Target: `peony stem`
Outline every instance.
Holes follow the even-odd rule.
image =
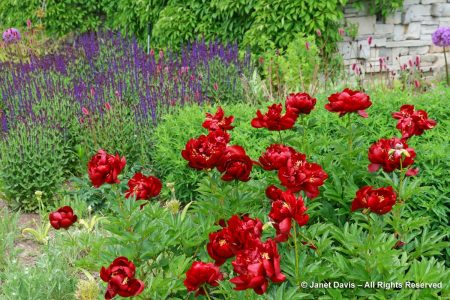
[[[302,144],[305,150],[304,150],[306,154],[308,152],[306,148],[307,148],[307,146],[305,142],[306,140],[306,124],[303,114],[301,117],[301,124],[303,128]]]
[[[297,231],[297,225],[295,221],[293,225],[294,229],[294,241],[295,259],[295,275],[298,282],[300,282],[299,275],[299,258],[298,254]]]
[[[298,233],[300,237],[301,237],[307,241],[309,245],[314,246],[312,247],[316,247],[316,246],[312,240],[307,237],[307,236],[303,234],[299,231]]]
[[[348,145],[349,153],[353,152],[352,151],[353,139],[353,131],[352,127],[350,114],[346,114],[348,115],[348,134],[349,132],[348,139]]]
[[[70,234],[69,230],[66,230],[67,234],[73,243],[76,245],[77,243],[73,236]]]
[[[401,217],[401,206],[403,202],[402,199],[401,192],[402,194],[404,176],[405,176],[404,172],[403,171],[402,159],[400,159],[400,167],[399,178],[398,191],[398,195],[396,203],[397,208],[395,209],[394,214],[395,221],[398,227],[398,233],[397,231],[399,238],[401,235],[400,231]]]
[[[208,300],[212,300],[211,299],[207,290],[206,285],[203,285],[203,289],[205,292],[205,294]]]
[[[401,194],[403,187],[403,182],[405,174],[404,175],[402,163],[402,159],[400,159],[400,172],[399,176],[400,176],[399,180],[398,193],[398,199],[400,203],[402,201]]]
[[[281,131],[278,131],[279,136],[280,144],[283,144],[283,141]]]

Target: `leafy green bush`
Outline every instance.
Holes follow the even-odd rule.
[[[197,194],[195,191],[200,180],[206,175],[195,170],[187,168],[187,161],[182,158],[181,153],[189,139],[203,134],[207,134],[207,130],[201,126],[205,117],[205,112],[215,113],[216,107],[202,107],[196,106],[187,106],[165,116],[162,121],[155,130],[152,139],[154,146],[152,153],[152,164],[157,172],[164,182],[174,182],[178,199],[185,201],[195,199]],[[248,155],[253,159],[257,159],[265,149],[268,146],[278,138],[274,133],[272,137],[265,134],[260,130],[257,130],[250,125],[250,120],[256,116],[256,109],[248,104],[233,104],[224,106],[223,105],[226,115],[235,115],[234,125],[237,127],[230,132],[231,138],[231,144],[236,144],[240,145],[246,149]],[[257,170],[253,177],[259,177]]]
[[[9,136],[0,142],[1,155],[0,160],[1,170],[0,174],[3,188],[5,193],[13,207],[19,207],[25,210],[30,211],[37,209],[38,205],[35,195],[36,190],[44,192],[43,198],[46,204],[50,202],[57,189],[63,182],[68,170],[67,166],[69,162],[66,145],[64,141],[64,133],[56,129],[35,125],[30,126],[20,123],[17,127],[9,132]]]
[[[59,1],[55,0],[42,1],[38,0],[22,1],[2,1],[0,4],[0,20],[2,26],[12,26],[25,25],[28,18],[34,23],[42,20],[47,31],[53,35],[60,36],[72,32],[84,32],[96,29],[101,23],[103,14],[103,9],[100,1],[92,0]]]
[[[110,1],[80,0],[59,2],[54,0],[47,1],[45,7],[41,7],[41,1],[34,0],[25,2],[17,1],[3,1],[0,5],[0,19],[8,26],[17,25],[18,20],[23,24],[28,19],[36,20],[36,11],[44,8],[45,15],[43,20],[47,30],[53,34],[60,35],[72,32],[83,32],[95,29],[101,25],[136,35],[143,42],[147,41],[148,25],[150,24],[153,46],[176,48],[182,44],[193,40],[201,34],[208,40],[219,39],[225,42],[237,42],[257,53],[261,53],[271,46],[275,48],[286,48],[298,33],[313,34],[320,28],[332,46],[338,38],[337,30],[325,30],[329,28],[335,28],[343,16],[342,8],[348,0],[315,1],[301,0],[268,0],[246,1],[218,0],[209,1],[197,0],[181,1],[177,0],[167,1],[134,1],[130,0]]]

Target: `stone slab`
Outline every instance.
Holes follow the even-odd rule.
[[[421,34],[430,34],[434,33],[434,31],[440,26],[436,25],[421,25]]]
[[[403,23],[408,24],[411,22],[420,21],[427,19],[424,17],[432,15],[431,14],[431,9],[432,5],[412,5],[408,7],[407,6],[405,13],[403,17]]]
[[[405,48],[400,47],[392,49],[392,59],[396,60],[394,59],[397,57],[399,57],[410,54],[409,53],[409,48]]]
[[[356,17],[348,18],[345,20],[349,23],[358,24],[358,35],[369,35],[374,33],[374,26],[376,22],[376,16],[367,16],[363,17]]]
[[[404,41],[389,41],[386,43],[386,47],[390,48],[405,47],[412,47],[429,46],[430,42],[429,41],[419,40],[406,40]]]
[[[385,23],[388,24],[400,24],[402,21],[402,13],[401,11],[397,11],[393,13],[386,17],[386,19]]]
[[[425,5],[427,4],[440,3],[445,3],[448,1],[446,0],[422,0],[421,3]]]
[[[420,2],[420,0],[404,0],[403,4],[404,6],[408,6],[416,4],[419,4]]]
[[[393,37],[393,41],[400,41],[405,39],[405,26],[403,25],[395,25],[394,30]]]
[[[450,3],[435,3],[437,4],[432,4],[431,13],[432,16],[443,17],[450,17]]]
[[[406,34],[405,32],[405,37],[407,40],[411,40],[420,39],[421,37],[421,23],[419,22],[411,22],[407,27]]]
[[[423,46],[421,47],[413,47],[409,48],[409,54],[412,55],[424,55],[428,53],[430,48],[429,46]]]

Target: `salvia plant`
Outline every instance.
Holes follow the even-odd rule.
[[[20,201],[31,201],[35,190],[43,190],[50,199],[54,187],[63,182],[67,175],[81,172],[78,161],[85,165],[89,156],[99,148],[126,153],[130,163],[141,161],[147,162],[150,158],[147,148],[151,142],[149,134],[164,113],[178,106],[190,103],[213,103],[219,99],[231,101],[242,98],[241,75],[252,73],[252,67],[249,53],[240,58],[237,44],[224,45],[217,42],[206,43],[203,39],[187,45],[176,52],[169,50],[151,50],[148,55],[133,38],[110,32],[83,34],[63,51],[43,56],[32,56],[26,60],[0,63],[0,112],[3,179],[7,196],[18,200],[18,206],[22,206]],[[25,156],[38,152],[42,144],[55,155],[32,162],[27,168],[31,176],[19,178],[14,168],[21,166]],[[46,181],[29,181],[35,173],[52,172]],[[58,159],[60,166],[55,167],[56,172],[39,164],[51,164]],[[26,209],[31,210],[36,208],[35,204],[23,204]],[[13,147],[30,147],[30,151],[19,150]]]

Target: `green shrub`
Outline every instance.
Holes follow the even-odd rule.
[[[206,112],[214,113],[217,107],[200,107],[195,105],[182,108],[171,114],[164,116],[163,120],[155,130],[152,139],[154,146],[152,153],[152,164],[164,182],[174,182],[177,198],[181,200],[186,201],[193,199],[198,195],[195,191],[199,182],[206,174],[187,167],[187,161],[182,158],[181,153],[190,138],[197,137],[202,134],[207,134],[207,130],[202,127]],[[248,104],[234,104],[223,106],[226,115],[232,115],[236,118],[233,124],[237,127],[230,132],[231,138],[230,144],[242,145],[252,159],[257,160],[266,147],[279,138],[275,133],[268,134],[263,131],[251,127],[250,122],[256,115],[256,109]],[[251,176],[258,177],[258,171],[256,167]]]
[[[19,124],[16,128],[11,130],[7,138],[1,141],[0,146],[1,151],[0,164],[1,171],[0,173],[3,189],[12,206],[16,208],[20,207],[25,210],[30,211],[37,209],[38,205],[35,195],[36,190],[44,192],[43,198],[45,202],[50,202],[57,189],[63,182],[68,173],[67,166],[69,162],[65,140],[64,133],[56,129],[37,125],[29,125]]]
[[[92,0],[84,0],[62,1],[52,0],[42,1],[38,0],[22,1],[12,0],[14,1],[2,1],[0,4],[0,15],[1,25],[6,26],[16,26],[20,25],[25,26],[27,18],[34,23],[42,21],[48,33],[58,36],[73,32],[84,32],[98,28],[101,23],[104,14],[100,1]]]

